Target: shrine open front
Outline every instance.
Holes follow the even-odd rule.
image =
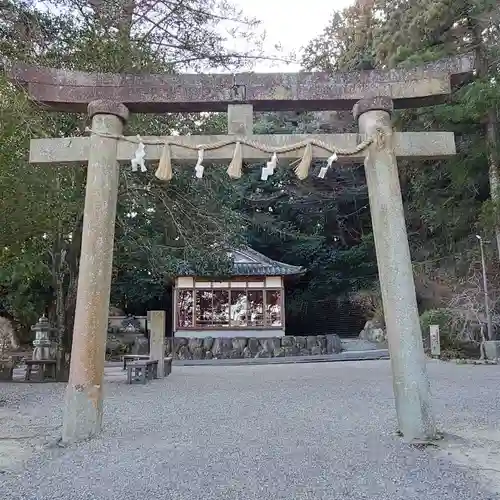
[[[175,279],[173,298],[173,314],[174,336],[183,337],[280,337],[285,335],[285,285],[288,279],[300,274],[303,270],[299,267],[275,261],[252,249],[246,248],[231,252],[230,256],[233,262],[231,274],[222,281],[197,276],[190,272]]]

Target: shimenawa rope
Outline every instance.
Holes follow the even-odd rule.
[[[277,154],[290,152],[304,149],[304,154],[295,170],[297,177],[301,180],[307,178],[313,158],[313,145],[331,154],[326,166],[322,170],[320,177],[324,178],[326,171],[337,158],[337,156],[350,156],[360,153],[373,143],[376,138],[367,138],[359,144],[352,150],[346,150],[338,148],[333,148],[326,143],[315,138],[307,139],[291,144],[275,147],[268,146],[248,138],[235,136],[221,141],[191,146],[175,140],[170,137],[164,141],[142,139],[140,136],[133,138],[121,135],[95,131],[87,127],[86,132],[107,138],[111,138],[139,145],[135,158],[131,160],[136,171],[139,164],[144,171],[144,159],[145,155],[143,145],[164,145],[158,168],[155,175],[159,180],[170,181],[173,176],[171,156],[171,146],[198,151],[198,161],[196,167],[197,177],[203,177],[203,152],[219,149],[235,144],[235,149],[233,158],[227,170],[228,175],[232,178],[240,178],[242,174],[242,165],[243,161],[242,144],[260,151],[274,156],[263,170],[263,179],[274,172]]]

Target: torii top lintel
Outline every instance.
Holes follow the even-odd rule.
[[[303,111],[350,110],[357,101],[366,97],[387,96],[393,99],[396,108],[409,108],[441,103],[450,94],[452,85],[459,83],[474,70],[474,56],[465,55],[446,59],[409,69],[376,70],[329,74],[320,72],[220,74],[180,74],[176,75],[158,74],[111,74],[89,73],[23,65],[14,65],[8,70],[11,80],[25,86],[33,100],[47,106],[51,110],[71,112],[85,112],[90,101],[98,99],[107,99],[123,103],[131,112],[140,113],[226,111],[229,104],[242,103],[252,104],[255,111],[269,111],[292,110]]]

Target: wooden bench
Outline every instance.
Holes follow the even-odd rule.
[[[151,356],[147,355],[125,355],[122,357],[123,365],[123,370],[127,370],[128,362],[140,361],[145,360],[149,360]],[[171,374],[172,368],[172,363],[173,357],[165,357],[164,360],[164,375],[165,377]]]
[[[122,359],[123,363],[123,370],[127,370],[127,362],[130,361],[149,360],[150,356],[148,355],[123,355]]]
[[[158,361],[146,360],[139,360],[128,363],[127,368],[127,384],[139,383],[146,384],[147,381],[158,378]]]
[[[33,369],[34,366],[38,366],[37,376],[36,381],[43,382],[47,380],[54,381],[56,380],[56,360],[25,360],[26,368],[25,377],[25,381],[32,381]],[[49,377],[45,377],[47,372],[51,372],[50,373]]]

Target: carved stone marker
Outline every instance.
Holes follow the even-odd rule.
[[[500,341],[496,340],[497,341],[488,341],[484,342],[484,347],[486,359],[489,360],[496,362],[500,359]]]
[[[148,311],[149,340],[150,348],[150,359],[154,361],[158,361],[158,378],[163,378],[164,376],[165,341],[165,311]]]
[[[268,160],[268,150],[312,139],[320,140],[327,148],[308,144],[305,152],[297,150],[280,153],[280,159],[291,160],[308,156],[317,159],[330,158],[331,150],[358,151],[338,159],[343,162],[365,162],[378,265],[392,366],[397,413],[401,432],[406,440],[435,438],[436,430],[430,407],[430,396],[396,161],[397,158],[445,158],[455,154],[454,133],[438,132],[393,132],[390,116],[393,109],[415,107],[442,102],[451,91],[451,85],[473,72],[473,57],[463,56],[408,70],[372,71],[331,75],[322,73],[221,75],[104,75],[20,66],[11,69],[10,78],[25,85],[33,99],[55,110],[81,112],[90,102],[89,111],[93,119],[91,138],[36,139],[31,142],[30,161],[35,164],[89,164],[81,261],[70,379],[65,410],[63,438],[69,442],[92,436],[100,430],[102,411],[102,382],[118,176],[117,162],[130,162],[137,147],[135,138],[120,138],[122,126],[129,112],[173,112],[228,111],[228,132],[240,147],[240,156],[249,161]],[[288,110],[348,110],[353,106],[365,147],[356,149],[361,141],[357,134],[303,136],[287,135],[252,135],[252,112]],[[200,149],[205,149],[204,162],[227,160],[236,155],[234,145],[221,146],[216,149],[198,147],[227,140],[227,136],[170,137],[144,138],[146,162],[158,162],[164,150],[162,144],[171,142],[169,155],[175,163],[195,165]],[[264,153],[239,141],[242,137],[259,143]],[[236,80],[238,92],[233,91]]]
[[[430,325],[430,340],[431,356],[434,357],[438,357],[441,355],[440,340],[440,332],[439,325]]]

